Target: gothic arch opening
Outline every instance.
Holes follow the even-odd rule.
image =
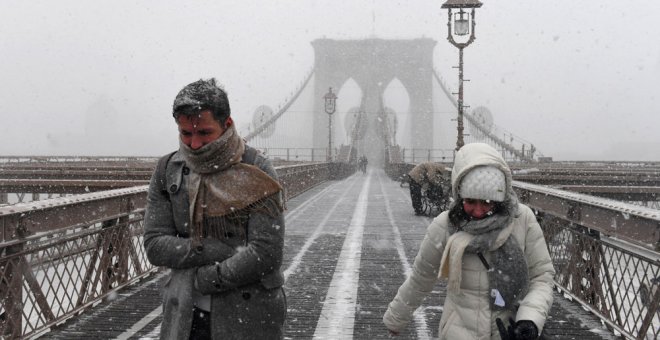
[[[408,91],[400,80],[396,77],[389,82],[383,92],[383,105],[387,108],[391,109],[394,113],[394,117],[388,117],[389,123],[394,129],[395,134],[394,139],[395,143],[404,147],[409,147],[412,145],[411,138],[411,125],[410,102],[410,97]]]
[[[360,106],[363,96],[363,91],[357,82],[351,77],[346,80],[340,87],[337,93],[337,111],[334,115],[333,120],[333,140],[336,141],[336,145],[348,145],[350,142],[350,130],[352,114],[350,118],[349,115],[353,108]]]

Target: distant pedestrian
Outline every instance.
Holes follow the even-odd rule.
[[[366,173],[367,166],[368,164],[368,160],[366,156],[364,155],[363,155],[359,158],[358,165],[360,170],[364,173]]]
[[[169,268],[170,272],[163,289],[163,317],[160,339],[282,339],[286,308],[281,270],[284,232],[282,189],[270,161],[246,144],[235,129],[226,93],[213,79],[196,81],[184,87],[174,99],[173,115],[179,131],[180,146],[178,152],[162,157],[150,181],[145,219],[144,244],[149,261],[154,265]]]
[[[500,339],[499,322],[505,339],[537,339],[542,330],[552,304],[553,277],[555,273],[541,229],[531,209],[519,203],[511,185],[511,171],[498,152],[487,144],[476,143],[466,145],[457,152],[452,172],[452,194],[454,199],[449,209],[435,218],[428,228],[414,263],[414,268],[399,290],[382,319],[391,335],[398,335],[411,320],[413,313],[433,288],[438,279],[447,280],[447,291],[439,328],[439,339]]]
[[[439,204],[443,198],[444,192],[443,194],[442,184],[444,180],[445,166],[439,163],[427,162],[416,165],[408,174],[409,180],[409,189],[413,208],[416,215],[420,215],[424,214],[424,210],[422,200],[423,191],[425,192],[428,198]]]

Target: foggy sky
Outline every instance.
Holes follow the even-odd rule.
[[[444,1],[335,0],[227,1],[5,1],[0,2],[0,133],[2,140],[0,155],[160,155],[177,148],[176,127],[171,117],[171,102],[182,86],[200,78],[216,77],[227,89],[235,120],[240,128],[249,122],[256,107],[263,104],[275,107],[285,101],[314,64],[311,41],[321,37],[339,39],[430,37],[438,41],[434,56],[436,67],[453,90],[457,90],[457,50],[446,41],[447,12],[439,7]],[[660,44],[655,36],[660,30],[660,2],[652,0],[614,1],[547,0],[543,1],[483,0],[484,6],[477,11],[477,40],[465,50],[465,103],[473,107],[487,106],[493,114],[494,123],[535,144],[543,154],[558,160],[660,160],[660,85]]]

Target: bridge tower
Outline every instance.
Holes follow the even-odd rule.
[[[363,142],[371,164],[378,164],[383,158],[384,142],[381,136],[376,136],[375,124],[370,123],[377,119],[376,115],[381,109],[383,93],[388,84],[395,78],[399,79],[407,91],[410,100],[409,111],[412,116],[409,133],[413,136],[411,148],[431,148],[433,139],[433,105],[432,98],[433,50],[437,42],[429,38],[422,38],[406,40],[365,39],[361,40],[336,40],[323,38],[315,40],[311,43],[315,53],[315,76],[313,134],[313,142],[315,149],[327,146],[328,136],[327,115],[324,110],[323,96],[331,86],[336,94],[348,79],[353,78],[361,89],[363,95],[362,102],[369,128]]]

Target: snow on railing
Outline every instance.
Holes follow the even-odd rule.
[[[0,312],[6,316],[0,320],[0,338],[28,338],[39,335],[50,327],[76,315],[105,298],[110,297],[118,290],[149,275],[157,269],[147,261],[143,243],[144,212],[148,186],[135,187],[89,193],[10,205],[0,206],[0,301]],[[299,194],[339,173],[348,174],[350,169],[331,169],[332,163],[315,163],[275,167],[288,199]]]

